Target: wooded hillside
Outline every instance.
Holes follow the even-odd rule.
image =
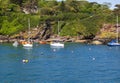
[[[60,35],[63,36],[76,36],[78,35],[84,38],[88,38],[95,37],[100,31],[104,24],[115,24],[116,22],[116,15],[118,15],[120,20],[120,4],[116,4],[116,8],[113,10],[110,9],[109,6],[111,4],[107,3],[99,4],[95,2],[82,1],[72,0],[68,0],[59,2],[55,0],[50,1],[44,0],[0,0],[0,35],[6,35],[11,36],[15,34],[19,33],[22,31],[26,31],[28,28],[28,18],[30,18],[31,22],[31,28],[38,28],[42,31],[43,29],[47,31],[47,29],[49,30],[50,34],[51,35],[59,33],[58,32],[57,26],[58,28],[58,20],[59,22],[59,27]]]

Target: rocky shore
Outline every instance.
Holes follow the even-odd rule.
[[[79,36],[80,37],[76,36],[72,37],[68,36],[63,36],[61,37],[56,34],[52,34],[51,31],[51,30],[44,28],[46,29],[42,29],[39,27],[33,28],[30,30],[30,34],[28,37],[28,30],[21,32],[17,34],[11,35],[13,36],[8,36],[0,35],[0,43],[11,43],[17,40],[18,41],[20,42],[22,40],[27,40],[29,36],[34,42],[46,41],[44,42],[51,42],[52,40],[53,39],[58,38],[64,41],[65,42],[76,42],[80,43],[95,44],[106,44],[113,39],[117,38],[116,37],[116,27],[115,29],[114,25],[108,24],[104,24],[100,31],[96,34],[97,35],[91,38],[83,38]],[[120,33],[120,30],[119,31]]]
[[[113,39],[76,39],[76,37],[60,37],[61,40],[65,42],[73,42],[80,43],[93,44],[97,45],[100,44],[106,44],[111,40]],[[27,40],[27,38],[23,39],[17,38],[10,38],[6,36],[0,36],[0,43],[13,43],[14,41],[18,41],[19,42],[23,40]],[[32,41],[38,43],[41,41],[50,42],[54,39],[56,39],[52,37],[45,40],[40,39],[42,40],[38,39],[36,39],[32,38]]]

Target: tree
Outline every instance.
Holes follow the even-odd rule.
[[[10,0],[10,2],[20,6],[22,6],[22,4],[24,0]]]
[[[120,4],[118,4],[114,6],[116,7],[113,11],[115,15],[120,15]]]
[[[22,25],[17,23],[17,20],[13,20],[12,22],[7,21],[9,20],[4,20],[2,24],[2,26],[0,30],[0,34],[6,35],[10,35],[9,36],[16,33],[21,30],[22,26]]]

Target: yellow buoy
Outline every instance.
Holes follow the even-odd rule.
[[[24,63],[28,63],[29,60],[25,59],[23,59],[22,62]]]
[[[26,64],[28,62],[27,58],[26,60]]]

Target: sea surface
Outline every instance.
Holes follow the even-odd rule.
[[[120,46],[116,47],[110,47],[106,45],[92,45],[76,43],[65,43],[65,47],[63,48],[58,48],[52,47],[48,44],[42,45],[38,44],[34,44],[34,47],[30,49],[28,48],[23,48],[22,46],[14,47],[10,44],[0,44],[0,83],[120,83]],[[23,62],[23,60],[28,60],[28,62]]]

